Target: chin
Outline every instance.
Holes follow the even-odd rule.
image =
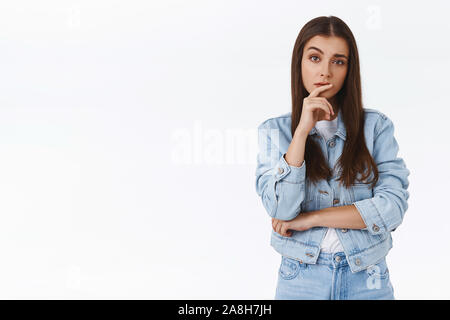
[[[332,98],[334,95],[334,93],[328,92],[324,92],[319,95],[322,97],[324,97],[328,99]]]

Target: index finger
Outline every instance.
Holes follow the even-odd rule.
[[[331,88],[332,86],[332,84],[327,84],[329,85],[323,85],[316,88],[310,93],[309,97],[316,97],[322,92],[326,90]]]

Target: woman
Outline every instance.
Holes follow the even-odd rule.
[[[341,19],[331,16],[316,18],[307,23],[300,32],[294,46],[291,71],[292,81],[292,112],[266,120],[258,127],[259,147],[256,174],[256,189],[265,209],[272,218],[271,245],[281,256],[275,299],[395,299],[385,256],[392,247],[391,233],[401,224],[408,205],[409,172],[402,158],[397,157],[399,148],[394,135],[394,125],[386,115],[375,109],[363,108],[361,89],[359,58],[356,43],[351,31]]]

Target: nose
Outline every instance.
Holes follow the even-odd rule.
[[[321,77],[328,78],[331,76],[328,64],[323,64],[324,66],[322,68],[321,73]]]

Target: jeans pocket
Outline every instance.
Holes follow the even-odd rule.
[[[300,270],[306,268],[306,263],[300,263],[300,261],[284,256],[282,256],[282,259],[281,264],[279,270],[279,274],[281,278],[285,280],[289,280],[293,279],[299,275]]]

